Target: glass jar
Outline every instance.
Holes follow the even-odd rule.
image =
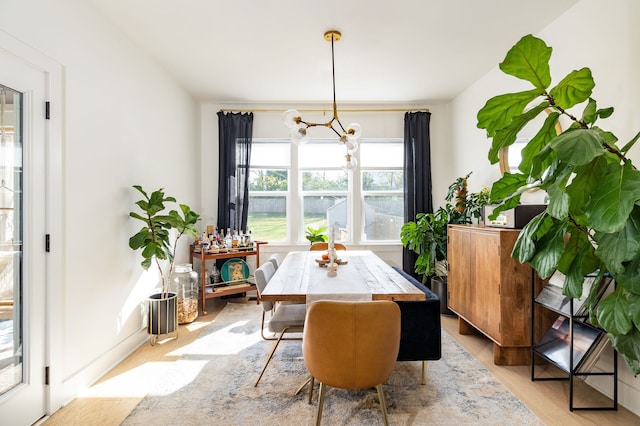
[[[198,273],[192,270],[192,264],[176,264],[171,277],[171,283],[172,291],[176,293],[178,306],[178,324],[184,324],[193,322],[198,317]]]

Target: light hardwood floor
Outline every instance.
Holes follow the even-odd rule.
[[[179,326],[179,339],[168,339],[159,343],[152,347],[148,344],[143,345],[85,392],[41,424],[48,426],[68,425],[119,425],[142,399],[148,390],[145,386],[145,375],[156,374],[167,363],[175,362],[180,356],[180,348],[193,341],[204,327],[212,321],[224,305],[224,301],[214,299],[207,302],[208,315],[204,317],[200,316],[193,324]],[[526,366],[503,367],[493,365],[493,346],[489,340],[481,336],[463,336],[458,334],[457,318],[442,316],[442,326],[452,337],[475,357],[497,379],[547,424],[567,426],[578,425],[640,425],[640,418],[622,407],[617,411],[578,411],[570,412],[568,408],[568,385],[564,382],[530,382],[530,368]],[[600,399],[601,395],[590,388],[580,389],[580,394]]]

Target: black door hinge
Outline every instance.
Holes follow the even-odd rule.
[[[50,119],[50,103],[51,102],[47,101],[45,103],[45,119]]]
[[[49,253],[50,251],[50,234],[46,234],[45,237],[45,252]]]
[[[47,366],[45,368],[45,385],[49,385],[50,383],[50,368],[51,367]]]

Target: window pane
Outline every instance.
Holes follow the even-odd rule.
[[[393,168],[403,168],[404,155],[403,148],[403,144],[401,141],[395,142],[386,142],[382,143],[376,142],[370,142],[368,143],[363,141],[359,150],[360,158],[360,166],[364,168],[380,167]]]
[[[336,141],[311,141],[307,143],[299,146],[299,164],[301,168],[340,168],[345,159],[346,152],[344,146]]]
[[[346,191],[348,188],[348,174],[343,171],[315,171],[311,172],[302,172],[302,187],[303,191]]]
[[[391,170],[389,171],[362,171],[362,185],[364,191],[403,191],[404,172],[400,170]]]
[[[270,141],[265,141],[261,142],[257,141],[253,141],[251,151],[251,163],[252,167],[277,168],[288,167],[290,164],[290,142]]]
[[[404,204],[402,195],[386,195],[382,196],[377,195],[373,196],[364,196],[364,226],[365,238],[368,240],[399,240],[400,229],[404,221]]]
[[[280,169],[281,170],[273,169],[272,170],[266,169],[261,169],[251,168],[249,176],[249,191],[288,191],[288,171]]]
[[[346,196],[303,196],[304,212],[304,226],[305,230],[309,226],[316,228],[324,226],[328,228],[329,224],[337,225],[337,232],[336,239],[342,240],[346,240],[347,220],[347,200]]]
[[[286,195],[280,196],[249,196],[248,229],[252,231],[253,238],[257,240],[273,242],[278,242],[285,241],[287,236],[286,213]]]

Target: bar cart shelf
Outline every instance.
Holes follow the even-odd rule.
[[[247,280],[239,282],[223,282],[219,284],[211,284],[207,282],[207,278],[205,273],[207,261],[215,261],[223,259],[241,258],[244,259],[250,256],[256,256],[256,265],[260,266],[260,246],[268,243],[263,241],[256,241],[253,248],[249,249],[233,249],[226,251],[220,251],[216,252],[208,251],[204,251],[194,245],[191,245],[190,256],[190,260],[192,264],[196,261],[200,264],[200,292],[202,303],[202,311],[203,315],[207,315],[206,302],[208,299],[244,293],[256,290],[256,286],[249,276]]]

